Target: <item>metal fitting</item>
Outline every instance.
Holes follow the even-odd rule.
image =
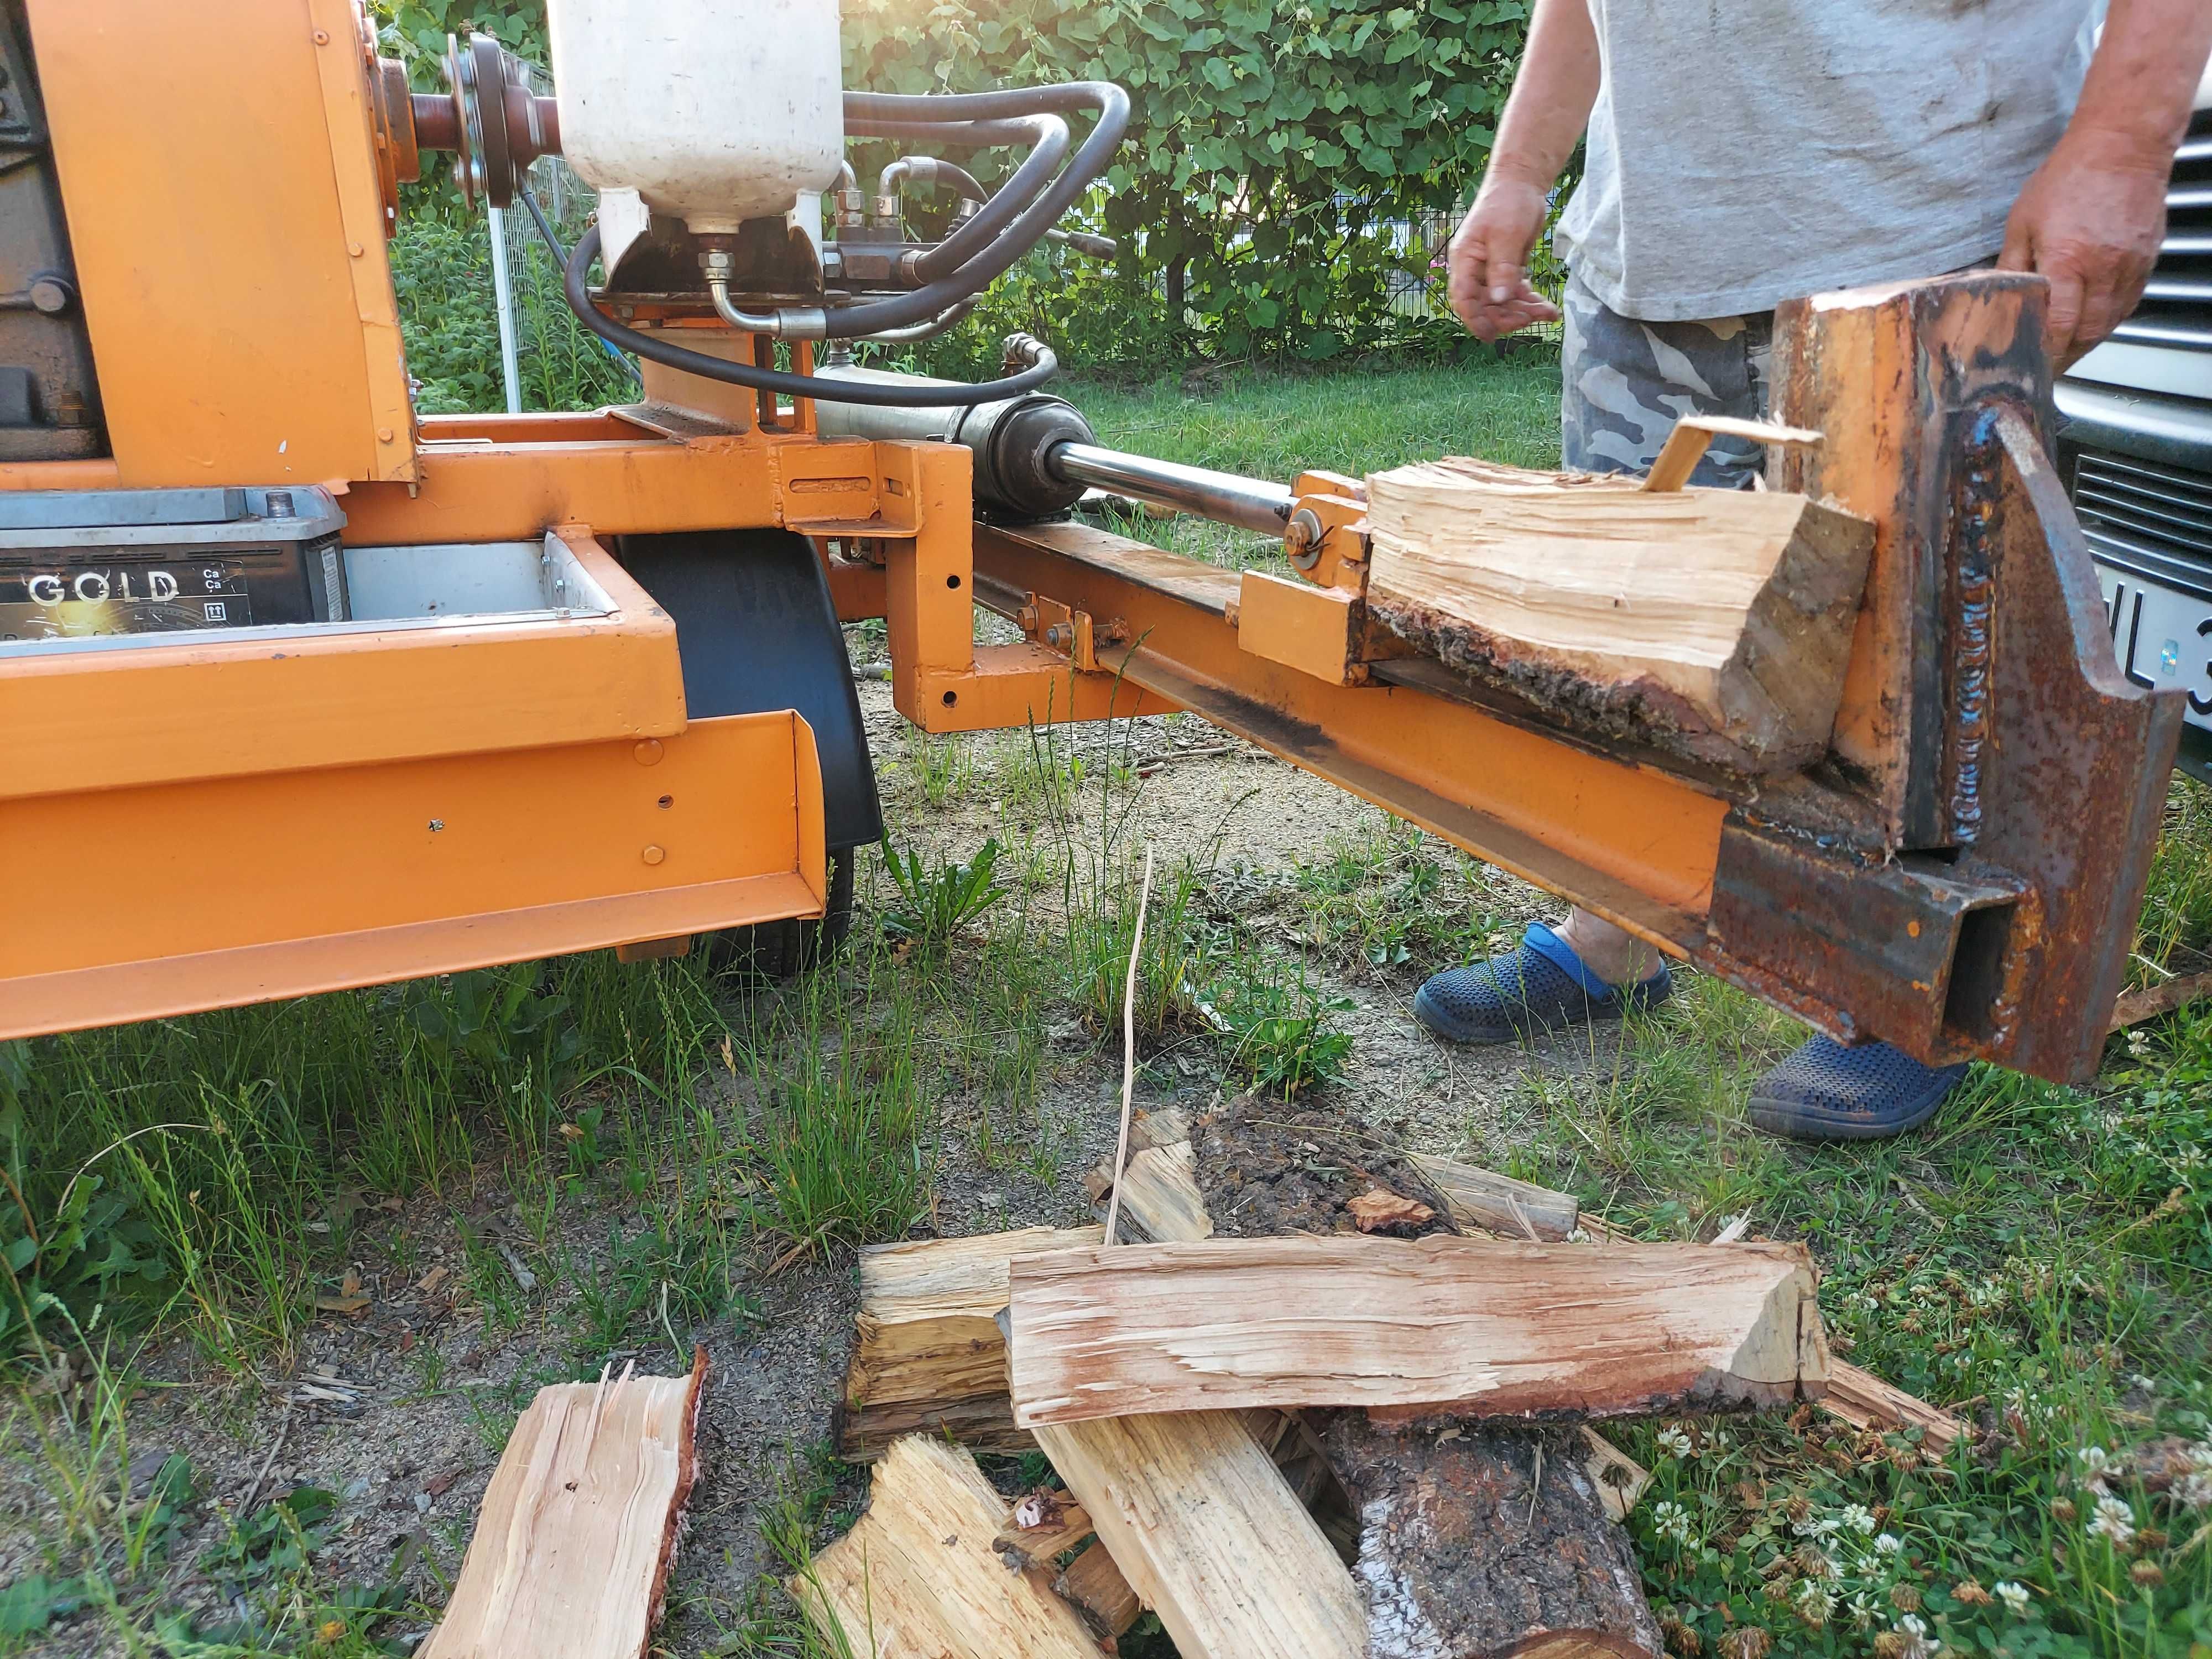
[[[1044,638],[1047,644],[1055,648],[1066,649],[1073,644],[1073,630],[1071,625],[1065,623],[1054,623],[1045,630]]]
[[[1284,543],[1286,557],[1293,567],[1302,572],[1310,572],[1319,564],[1325,532],[1318,516],[1311,508],[1300,507],[1291,514],[1284,529]]]

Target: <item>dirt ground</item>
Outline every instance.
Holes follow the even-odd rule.
[[[403,1554],[412,1593],[428,1607],[443,1601],[507,1427],[542,1382],[561,1380],[562,1310],[539,1307],[518,1328],[497,1337],[440,1281],[441,1266],[457,1281],[463,1252],[455,1211],[494,1243],[514,1225],[510,1194],[488,1185],[462,1203],[425,1194],[372,1215],[357,1236],[363,1316],[324,1316],[307,1336],[291,1375],[246,1384],[207,1376],[181,1344],[144,1364],[153,1383],[129,1409],[130,1456],[149,1475],[170,1452],[190,1458],[204,1494],[235,1504],[307,1484],[338,1495],[331,1541],[316,1559],[329,1583],[375,1584]],[[707,1346],[714,1369],[700,1423],[701,1474],[660,1644],[677,1655],[721,1650],[767,1560],[761,1527],[781,1494],[818,1468],[850,1342],[857,1288],[850,1257],[760,1274],[750,1285],[757,1316],[693,1332],[669,1324],[634,1356],[642,1370],[665,1369],[696,1338]],[[1323,856],[1334,839],[1372,832],[1382,815],[1338,789],[1191,719],[1115,727],[1113,757],[1142,778],[1133,836],[1152,840],[1162,869],[1187,855],[1215,869],[1217,890],[1251,894],[1263,914],[1296,867]],[[1589,1065],[1589,1039],[1545,1049],[1453,1050],[1424,1035],[1410,1016],[1410,993],[1430,963],[1350,978],[1322,969],[1319,988],[1350,1001],[1338,1022],[1353,1038],[1346,1075],[1297,1109],[1403,1148],[1496,1155],[1504,1114],[1529,1066]],[[975,1163],[962,1134],[944,1133],[930,1228],[948,1235],[1088,1218],[1079,1176],[1111,1150],[1119,1098],[1118,1047],[1068,1019],[1054,1029],[1038,1133],[1058,1142],[1054,1184]],[[957,790],[933,808],[896,764],[911,743],[880,679],[860,687],[896,838],[966,855],[1006,819],[986,781]],[[31,1458],[0,1459],[0,1585],[37,1566],[32,1542],[52,1513]],[[1224,1098],[1219,1063],[1200,1050],[1156,1055],[1139,1074],[1138,1105],[1207,1108]],[[82,1620],[66,1621],[31,1652],[61,1656],[123,1650]],[[220,1619],[213,1586],[185,1576],[173,1584],[171,1604]],[[221,1536],[210,1504],[172,1558],[187,1564]],[[596,1211],[571,1229],[577,1250],[637,1215]],[[865,1484],[848,1472],[829,1508],[832,1522],[854,1510]],[[381,1632],[405,1646],[428,1626],[401,1617]],[[1103,761],[1107,732],[1093,727],[1073,739]],[[1300,943],[1293,906],[1285,907],[1286,944]]]

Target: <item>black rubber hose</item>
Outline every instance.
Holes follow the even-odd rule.
[[[955,163],[936,157],[933,163],[938,173],[945,176],[963,197],[981,203],[991,200],[994,193],[986,189],[974,175]]]
[[[1017,396],[1035,389],[1058,372],[1057,358],[1045,347],[1036,365],[1021,373],[985,383],[963,386],[938,382],[902,386],[830,380],[730,362],[672,345],[613,320],[592,304],[586,286],[586,272],[600,250],[600,233],[595,225],[581,239],[569,258],[564,274],[564,298],[584,325],[599,337],[644,358],[704,378],[797,398],[886,407],[968,406]]]
[[[983,203],[980,212],[955,228],[940,243],[915,259],[915,272],[926,283],[951,276],[975,255],[984,251],[1042,195],[1066,153],[1070,137],[1066,123],[1054,116],[1042,116],[1036,141],[1030,152],[998,191],[986,197],[976,185],[976,197]],[[963,173],[971,186],[976,181]]]
[[[1009,114],[1092,107],[1099,112],[1094,128],[1051,185],[986,248],[947,275],[904,295],[848,307],[830,313],[826,326],[827,338],[856,338],[933,318],[955,303],[981,291],[1039,241],[1073,200],[1103,173],[1127,127],[1130,106],[1126,91],[1111,82],[1079,82],[1010,92],[916,97],[899,94],[847,94],[845,106],[848,122],[857,118],[902,118],[923,109],[951,118],[989,119]]]

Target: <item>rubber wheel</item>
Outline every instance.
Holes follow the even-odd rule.
[[[718,970],[729,970],[763,979],[786,980],[807,970],[842,946],[849,933],[853,917],[855,860],[851,849],[831,849],[827,855],[828,894],[824,915],[820,918],[790,919],[719,931],[704,935],[700,942],[708,963]]]

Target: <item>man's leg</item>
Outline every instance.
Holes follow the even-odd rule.
[[[1648,472],[1675,419],[1692,412],[1762,418],[1765,415],[1771,322],[1769,315],[1651,325],[1613,313],[1571,277],[1563,301],[1562,465],[1570,471]],[[1629,1007],[1656,1006],[1673,988],[1664,961],[1650,945],[1579,908],[1556,930],[1533,924],[1518,949],[1490,961],[1434,975],[1417,993],[1413,1010],[1423,1026],[1452,1041],[1489,1042],[1619,1015]],[[1929,1068],[1882,1043],[1847,1048],[1817,1036],[1757,1082],[1749,1105],[1753,1121],[1767,1131],[1813,1139],[1873,1138],[1900,1133],[1927,1120],[1962,1077],[1966,1067]],[[1759,446],[1724,440],[1711,447],[1692,482],[1718,487],[1748,488],[1765,461]]]

